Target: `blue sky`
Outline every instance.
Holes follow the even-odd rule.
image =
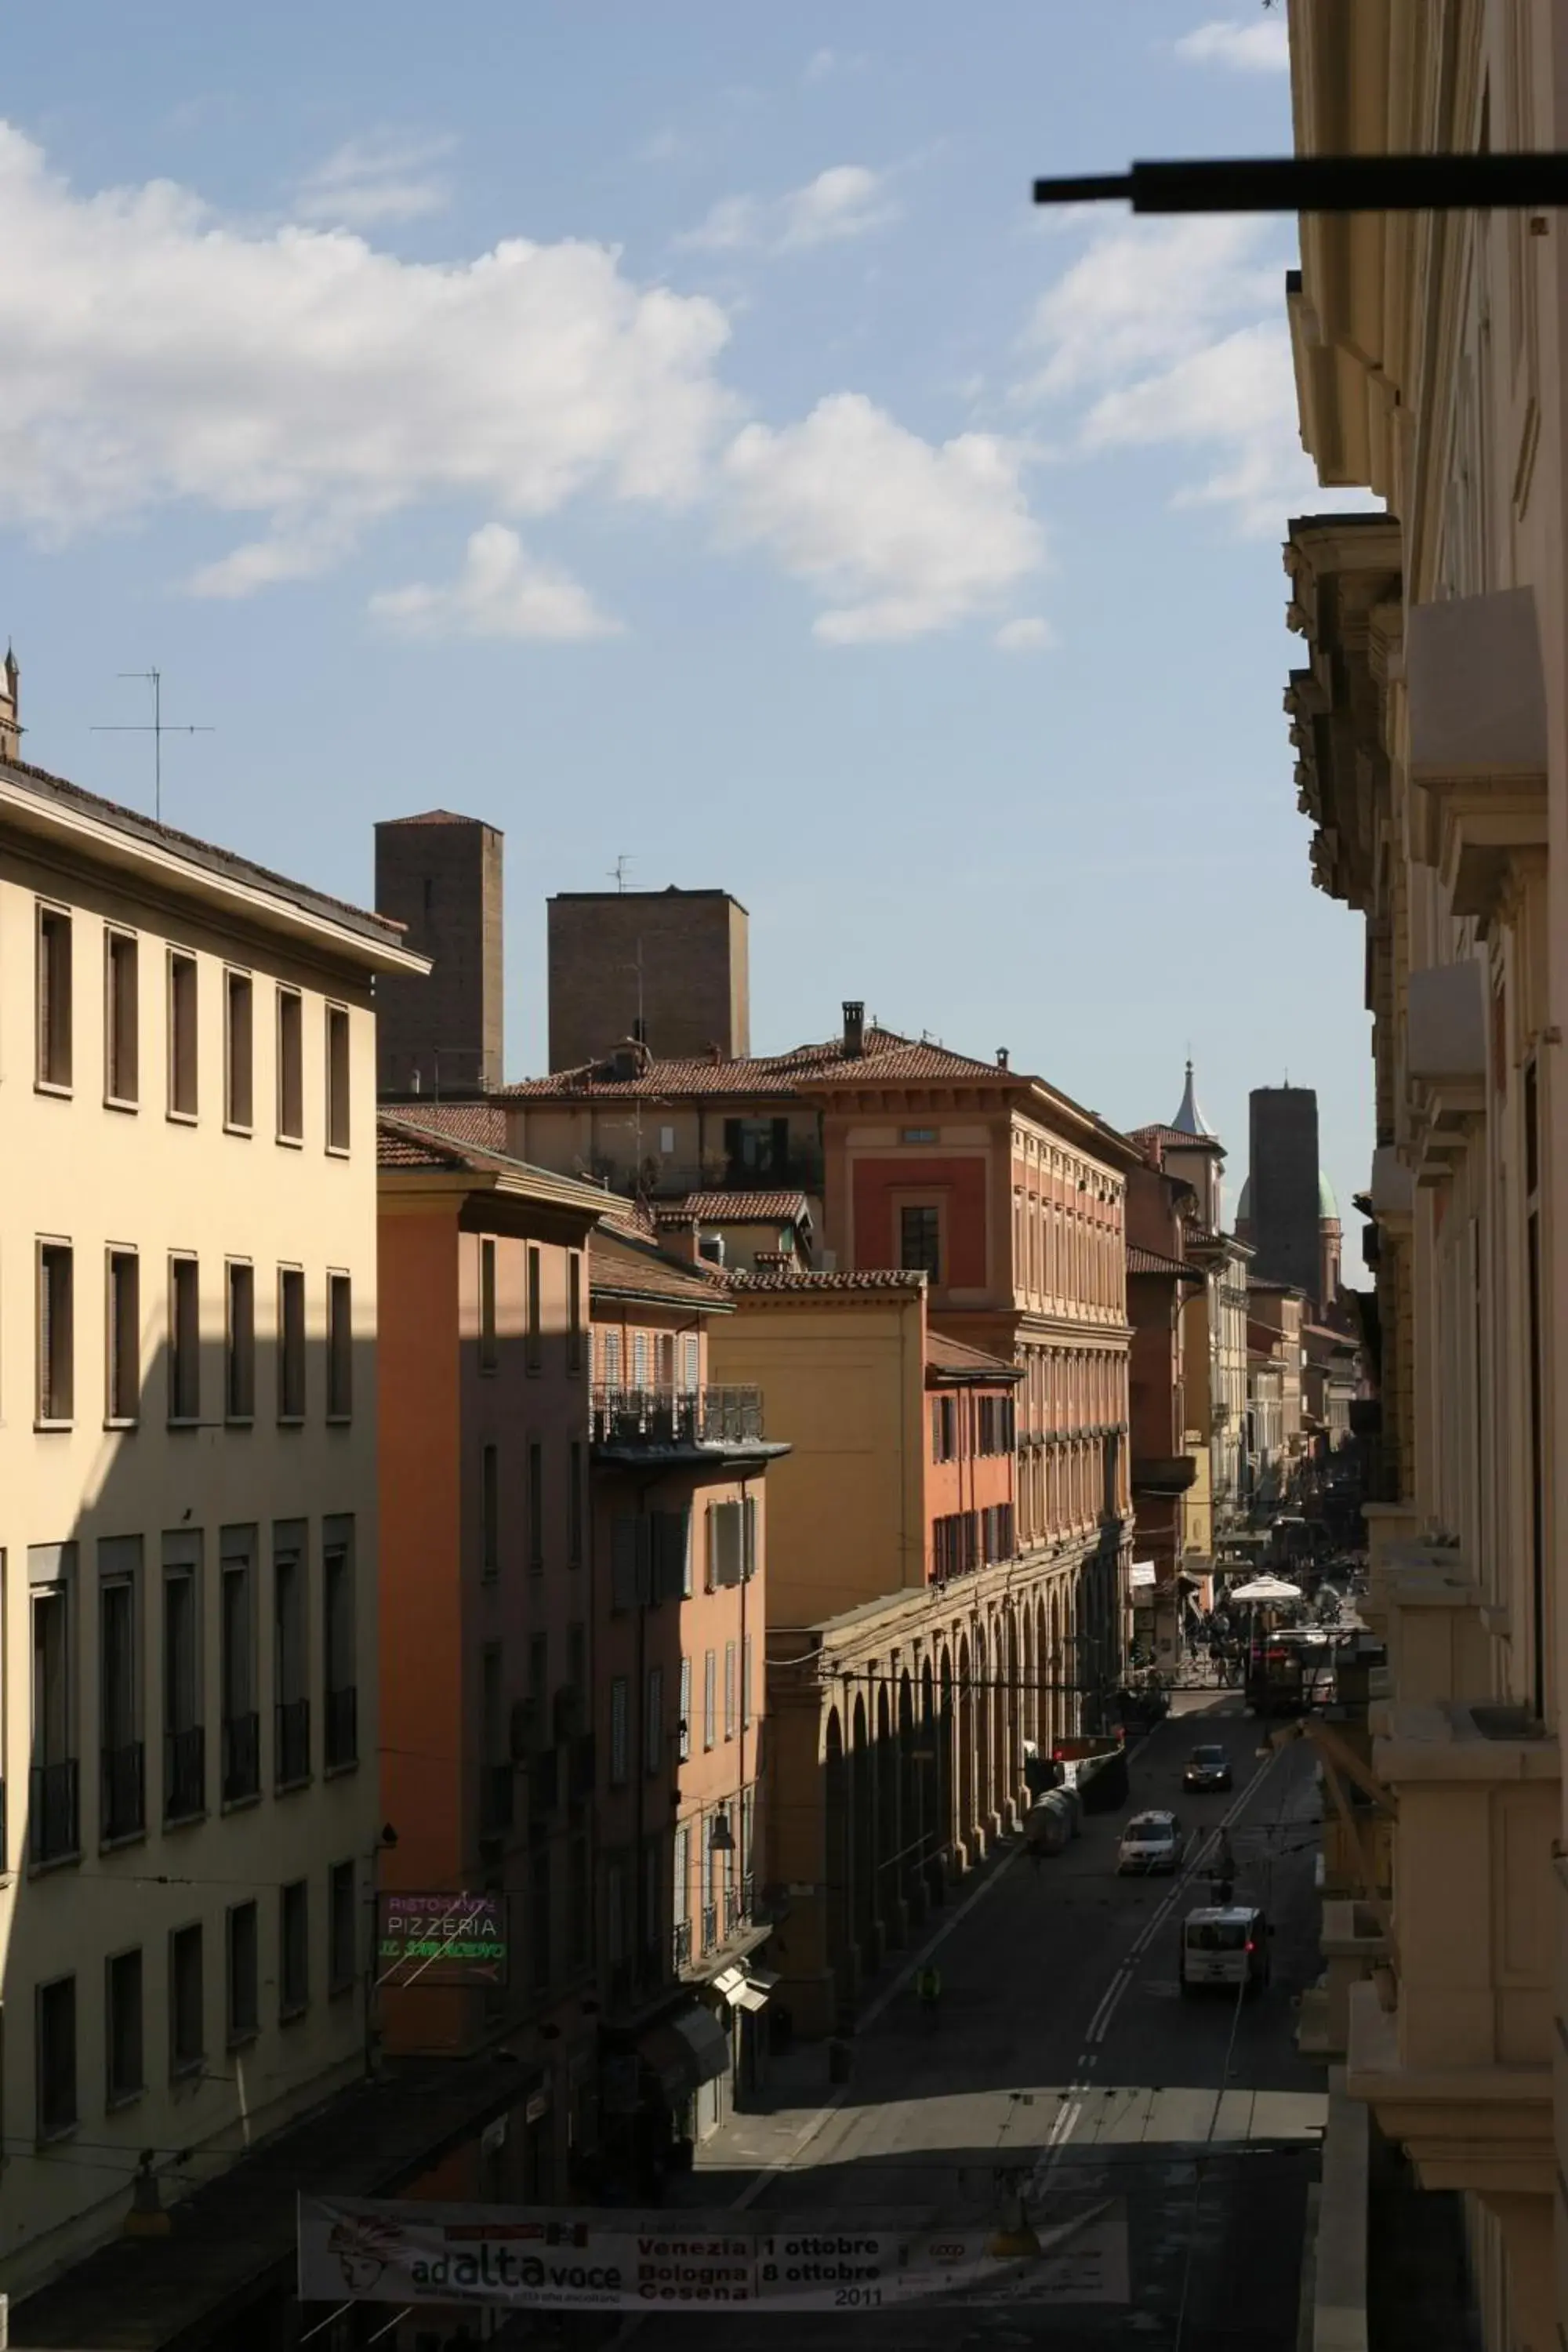
[[[1286,152],[1290,136],[1282,26],[1252,0],[984,0],[977,11],[918,0],[742,9],[713,0],[479,0],[446,14],[393,0],[243,12],[179,0],[57,0],[8,24],[0,154],[0,626],[16,641],[31,757],[126,802],[151,799],[146,739],[89,730],[147,715],[126,670],[162,667],[167,715],[216,729],[165,749],[166,816],[349,897],[370,897],[372,822],[437,803],[488,817],[508,835],[510,1075],[542,1067],[543,898],[601,884],[622,854],[635,885],[728,886],[751,908],[754,1045],[829,1034],[848,994],[893,1025],[1036,1068],[1123,1125],[1172,1115],[1187,1050],[1240,1182],[1248,1087],[1289,1077],[1319,1087],[1326,1161],[1342,1201],[1366,1179],[1371,1087],[1357,925],[1310,888],[1279,695],[1299,646],[1284,630],[1283,520],[1324,505],[1297,444],[1281,308],[1290,223],[1135,223],[1118,206],[1047,219],[1027,202],[1034,173],[1111,170],[1140,155]]]

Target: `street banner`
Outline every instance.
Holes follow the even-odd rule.
[[[377,1896],[377,1981],[398,1988],[417,1984],[432,1988],[477,1983],[504,1984],[508,1979],[509,1947],[505,1895],[483,1893],[412,1893],[394,1891]]]
[[[298,2296],[304,2302],[635,2311],[737,2305],[796,2311],[875,2309],[923,2302],[1124,2305],[1130,2299],[1125,2201],[1101,2200],[1048,2225],[1016,2213],[1010,2223],[907,2229],[861,2225],[845,2212],[808,2217],[520,2208],[300,2197]]]

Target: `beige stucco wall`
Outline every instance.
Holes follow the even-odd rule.
[[[363,2063],[363,1981],[328,1997],[328,1871],[355,1862],[359,1969],[365,1963],[372,1850],[376,1833],[375,1197],[374,1017],[363,957],[335,961],[330,935],[308,956],[195,895],[143,897],[85,856],[46,867],[0,824],[0,1555],[3,1571],[5,1872],[0,1885],[4,2013],[4,2283],[15,2294],[121,2220],[139,2149],[195,2150],[183,2170],[196,2177]],[[68,1545],[72,1748],[80,1766],[80,1859],[37,1871],[28,1864],[28,1771],[32,1738],[29,1548]],[[100,1851],[99,1543],[139,1537],[140,1710],[146,1753],[146,1837]],[[201,1682],[208,1809],[204,1820],[163,1832],[162,1560],[164,1531],[201,1538]],[[240,1811],[220,1810],[219,1528],[255,1527],[255,1620],[262,1794]],[[281,1520],[305,1522],[312,1780],[294,1793],[273,1795],[272,1536]],[[323,1516],[353,1517],[359,1767],[323,1776]],[[40,1234],[68,1242],[74,1253],[75,1417],[70,1429],[34,1428],[36,1245]],[[38,896],[70,910],[73,955],[73,1091],[67,1097],[35,1090],[35,921]],[[75,1973],[78,2126],[48,2147],[36,2146],[35,2004],[39,1985]],[[141,1426],[105,1429],[105,1250],[110,1244],[140,1253]],[[104,923],[132,929],[139,940],[139,1109],[104,1106]],[[105,1957],[137,1944],[142,1948],[144,2092],[125,2105],[106,2103]],[[201,1425],[170,1430],[167,1416],[168,1255],[195,1252],[200,1264]],[[166,947],[193,952],[198,963],[199,1099],[192,1124],[166,1116]],[[256,1281],[256,1414],[253,1427],[223,1424],[226,1257],[249,1258]],[[170,1933],[197,1921],[204,1930],[204,2067],[171,2083],[168,1986]],[[253,974],[255,1133],[224,1131],[224,962]],[[274,1337],[279,1264],[305,1269],[309,1396],[303,1426],[277,1425]],[[253,1895],[259,1906],[259,2032],[242,2047],[226,2047],[226,1907]],[[298,1149],[275,1141],[274,982],[302,992],[305,1134]],[[352,1276],[354,1334],[353,1418],[327,1425],[323,1347],[328,1269]],[[310,2002],[294,2021],[279,2022],[279,1887],[303,1877],[309,1884]],[[325,1000],[350,1012],[352,1128],[345,1155],[325,1150]]]
[[[755,1384],[763,1388],[768,1431],[786,1437],[792,1451],[769,1470],[768,1619],[774,1625],[805,1625],[890,1591],[923,1583],[926,1538],[922,1472],[925,1452],[922,1299],[917,1295],[750,1300],[741,1292],[733,1317],[714,1319],[709,1337],[710,1376],[719,1384]]]

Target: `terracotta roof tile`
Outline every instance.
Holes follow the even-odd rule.
[[[731,1271],[726,1277],[729,1288],[742,1294],[792,1293],[853,1293],[858,1291],[892,1291],[914,1294],[924,1290],[928,1280],[925,1273],[908,1270],[875,1269],[859,1272],[831,1272],[810,1270],[761,1274],[741,1270]]]
[[[726,1311],[726,1284],[718,1272],[683,1264],[624,1228],[612,1232],[602,1225],[590,1234],[588,1246],[591,1296],[659,1299],[703,1311]]]
[[[692,1192],[678,1200],[653,1203],[653,1214],[657,1222],[752,1223],[810,1222],[810,1209],[806,1195],[800,1191],[736,1191]]]
[[[1203,1269],[1130,1244],[1126,1250],[1128,1275],[1162,1275],[1172,1276],[1200,1283],[1205,1279]]]
[[[426,1098],[412,1098],[384,1106],[384,1116],[505,1154],[510,1125],[504,1106],[494,1101],[440,1102]]]
[[[611,1058],[516,1084],[502,1090],[506,1096],[530,1100],[567,1097],[654,1098],[680,1096],[790,1094],[801,1087],[836,1080],[890,1080],[923,1076],[1011,1077],[1016,1084],[1019,1076],[928,1042],[913,1041],[880,1028],[867,1031],[863,1055],[847,1058],[841,1038],[799,1046],[783,1054],[718,1060],[701,1056],[652,1061],[638,1076],[616,1077]]]
[[[321,908],[363,934],[402,947],[406,927],[391,917],[383,916],[294,880],[228,849],[190,835],[93,793],[53,772],[17,759],[0,760],[0,769],[22,781],[46,786],[47,798],[80,807],[85,814],[111,823],[128,835],[169,846],[212,872],[261,884],[301,906]]]
[[[426,1129],[421,1122],[383,1113],[377,1117],[377,1165],[383,1169],[440,1169],[460,1173],[509,1175],[526,1181],[541,1199],[593,1212],[609,1202],[598,1187],[533,1166],[514,1157],[442,1131]]]
[[[1216,1138],[1193,1134],[1158,1123],[1127,1130],[1129,1139],[1159,1167],[1165,1149],[1206,1150],[1223,1152],[1223,1147]]]
[[[1015,1382],[1025,1377],[1021,1368],[940,1331],[929,1330],[926,1344],[926,1370],[973,1378],[993,1377],[999,1382]]]

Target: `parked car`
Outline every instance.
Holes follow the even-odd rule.
[[[1124,1830],[1118,1849],[1118,1874],[1175,1872],[1180,1866],[1185,1849],[1185,1836],[1178,1817],[1169,1811],[1150,1811],[1133,1816]]]
[[[1202,1907],[1188,1913],[1183,1924],[1178,1968],[1180,1994],[1187,1997],[1205,1988],[1244,1986],[1247,1995],[1269,1983],[1270,1969],[1268,1946],[1273,1930],[1260,1909],[1245,1904]]]
[[[1201,1791],[1230,1790],[1233,1785],[1231,1763],[1226,1748],[1217,1745],[1205,1745],[1194,1748],[1184,1766],[1183,1783],[1184,1789]]]

